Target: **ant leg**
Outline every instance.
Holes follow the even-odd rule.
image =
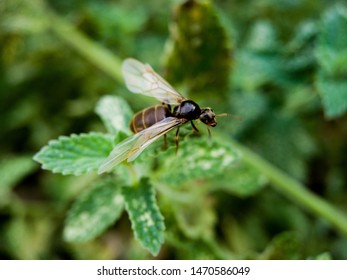
[[[176,155],[178,151],[179,143],[178,145],[179,141],[178,142],[179,138],[179,128],[178,126],[175,137],[176,149]]]
[[[207,126],[208,133],[209,137],[208,136],[209,141],[207,142],[209,142],[209,146],[213,145],[212,144],[212,138],[210,128]]]
[[[168,145],[167,144],[167,136],[168,135],[164,134],[164,145],[163,149],[166,150]]]
[[[192,127],[195,132],[199,132],[199,131],[196,127],[193,121],[191,121],[191,123]]]

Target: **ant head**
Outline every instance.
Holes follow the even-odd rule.
[[[209,107],[205,107],[207,108],[202,108],[201,111],[199,118],[200,120],[208,126],[214,127],[218,124],[217,123],[216,117],[226,117],[224,116],[231,117],[237,119],[241,119],[241,117],[240,116],[232,115],[227,113],[215,114],[213,110]]]
[[[216,117],[215,119],[216,115],[214,112],[210,107],[206,107],[201,109],[201,113],[199,117],[200,121],[201,121],[207,125],[213,127],[215,127],[217,124]]]

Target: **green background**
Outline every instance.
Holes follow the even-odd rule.
[[[137,228],[136,218],[118,208],[106,207],[105,214],[96,222],[95,237],[87,241],[67,236],[71,214],[80,209],[98,212],[107,201],[109,192],[98,192],[98,177],[95,171],[79,176],[55,174],[42,169],[32,158],[50,140],[65,135],[107,131],[94,109],[104,95],[118,96],[126,101],[134,112],[157,103],[154,99],[128,93],[120,71],[121,61],[129,56],[150,64],[184,95],[193,99],[203,106],[210,106],[218,113],[229,113],[239,117],[218,117],[218,126],[212,130],[212,138],[217,147],[227,147],[227,154],[239,154],[240,160],[227,167],[222,166],[221,157],[214,157],[203,124],[198,125],[203,137],[191,136],[189,125],[183,132],[180,154],[174,155],[173,148],[160,155],[157,163],[148,153],[134,165],[139,177],[148,177],[150,181],[142,180],[143,186],[152,186],[157,192],[156,202],[152,205],[153,193],[143,194],[141,189],[137,190],[145,202],[163,215],[166,231],[160,225],[160,250],[158,259],[347,259],[346,185],[347,141],[347,6],[337,1],[289,1],[285,0],[239,1],[162,1],[79,1],[1,0],[0,5],[0,105],[1,129],[0,154],[0,259],[145,259],[154,257],[140,244],[146,243]],[[123,192],[124,199],[130,198],[134,195],[128,190]],[[103,185],[114,187],[107,176]],[[154,162],[149,169],[144,163],[147,159]],[[197,164],[184,170],[190,161]],[[161,139],[152,149],[160,149]],[[128,184],[115,179],[114,184]],[[168,137],[172,143],[174,132]],[[206,164],[212,168],[206,172]]]

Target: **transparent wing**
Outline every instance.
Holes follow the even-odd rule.
[[[115,147],[110,154],[107,159],[103,162],[98,171],[99,175],[104,172],[115,166],[125,160],[132,161],[140,154],[142,153],[144,149],[157,139],[178,125],[182,124],[182,120],[172,117],[168,117],[146,129],[145,129],[134,135],[124,140]]]
[[[150,96],[155,98],[167,104],[178,104],[182,102],[185,98],[180,94],[166,81],[158,74],[152,69],[150,65],[146,64],[146,65],[132,58],[129,58],[123,61],[122,70],[126,85],[129,90],[134,93],[138,93]]]

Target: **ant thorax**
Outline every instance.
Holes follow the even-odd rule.
[[[185,100],[180,104],[175,107],[174,106],[173,115],[174,117],[187,119],[188,120],[194,120],[199,118],[201,113],[201,110],[198,104],[191,100]]]

